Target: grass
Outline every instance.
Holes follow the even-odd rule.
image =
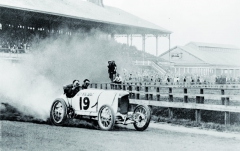
[[[203,122],[197,123],[194,121],[183,119],[171,119],[162,117],[158,117],[153,115],[151,119],[157,123],[160,122],[168,123],[174,125],[181,125],[187,127],[196,127],[200,129],[209,129],[218,131],[222,132],[225,131],[236,132],[240,133],[240,125],[235,124],[227,126],[228,127],[224,126],[226,125],[220,124],[209,122],[207,123]]]
[[[224,113],[211,111],[206,111],[202,110],[202,118],[200,123],[195,122],[195,114],[194,110],[186,109],[174,109],[173,111],[174,115],[172,119],[168,118],[168,108],[152,107],[152,120],[156,122],[161,122],[168,123],[174,125],[181,125],[187,127],[196,127],[200,129],[210,129],[212,130],[221,131],[240,132],[240,114],[232,113],[231,114],[231,124],[226,126],[225,127],[224,120]]]

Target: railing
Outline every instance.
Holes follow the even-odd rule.
[[[173,108],[178,108],[191,109],[195,110],[195,119],[198,124],[201,120],[201,110],[219,111],[225,113],[224,121],[226,126],[230,124],[230,112],[240,113],[240,88],[235,86],[233,87],[222,86],[224,85],[213,87],[209,87],[206,85],[201,85],[193,87],[183,86],[185,87],[176,87],[176,85],[167,85],[163,86],[155,85],[139,85],[139,83],[125,83],[120,85],[107,83],[92,83],[90,87],[98,89],[120,89],[125,90],[129,92],[130,104],[145,104],[151,106],[165,107],[168,108],[168,112],[169,118],[173,118]],[[215,101],[208,101],[213,100]]]
[[[133,61],[133,64],[138,65],[150,66],[151,65],[151,61],[139,61],[135,60],[137,61]]]
[[[232,82],[228,81],[224,83],[226,84],[221,84],[214,82],[145,82],[131,81],[127,81],[124,83],[128,83],[132,84],[135,83],[136,85],[136,83],[140,85],[147,85],[164,86],[181,87],[185,87],[198,88],[202,87],[209,88],[237,88],[239,87],[240,89],[240,82]]]
[[[11,53],[11,49],[9,48],[0,48],[0,52],[9,53]],[[19,53],[25,53],[26,51],[26,49],[15,49],[15,51],[17,51]]]
[[[163,75],[166,74],[166,71],[158,65],[156,63],[152,62],[151,61],[151,65],[152,67]]]
[[[29,53],[12,53],[6,52],[8,53],[2,52],[0,52],[0,59],[4,59],[15,60],[21,60],[25,59],[25,57],[29,56]]]
[[[165,70],[160,67],[160,66],[155,63],[151,61],[133,61],[133,64],[137,65],[150,66],[156,70],[160,73],[164,75],[166,72]]]

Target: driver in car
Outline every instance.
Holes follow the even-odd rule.
[[[90,84],[90,80],[86,79],[82,82],[84,83],[82,85],[80,88],[79,81],[80,80],[73,80],[73,84],[70,84],[63,87],[64,91],[64,95],[65,93],[67,97],[70,98],[74,97],[80,90],[81,89],[83,90],[88,88],[89,84]]]
[[[67,97],[70,98],[74,97],[79,91],[80,89],[79,80],[73,80],[73,83],[65,86],[63,86],[64,94],[66,94]]]
[[[86,79],[83,81],[82,87],[81,85],[82,90],[85,89],[87,89],[90,83],[90,80]]]

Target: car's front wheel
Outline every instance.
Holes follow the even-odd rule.
[[[140,131],[144,131],[149,125],[151,118],[151,112],[148,106],[146,105],[138,105],[134,110],[133,116],[134,118],[135,123],[133,124],[136,130]]]
[[[67,106],[64,100],[60,99],[56,99],[53,103],[51,107],[50,114],[50,119],[51,123],[57,126],[61,126],[66,122],[67,116]]]
[[[113,109],[108,105],[103,105],[100,109],[98,113],[98,124],[101,130],[110,130],[114,127],[115,121],[115,115]]]

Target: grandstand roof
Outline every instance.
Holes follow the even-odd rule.
[[[201,47],[216,48],[220,48],[223,49],[221,48],[231,49],[240,49],[240,48],[238,48],[238,47],[233,45],[219,44],[206,43],[198,42],[191,42],[189,43],[185,46],[193,45],[197,47]]]
[[[95,23],[101,23],[126,27],[139,28],[138,31],[140,33],[129,33],[132,34],[141,34],[140,30],[141,31],[145,31],[145,34],[170,34],[171,32],[152,23],[117,8],[107,6],[103,7],[94,4],[90,2],[78,0],[0,0],[0,8],[8,8],[26,11],[34,12],[59,16],[76,19],[94,22]]]
[[[189,44],[188,44],[184,46],[177,46],[171,49],[170,48],[170,52],[175,50],[177,49],[181,49],[181,50],[186,52],[204,63],[211,65],[223,65],[236,66],[240,66],[239,55],[240,57],[240,50],[238,47],[229,45],[213,44],[207,44],[209,46],[216,48],[220,48],[219,50],[217,49],[212,50],[210,49],[199,49],[189,46]],[[197,43],[191,42],[191,44],[195,44],[199,46],[205,46],[207,45],[203,43]],[[160,57],[164,55],[169,53],[169,51],[166,51],[166,52],[160,55]],[[229,50],[222,50],[220,49],[223,48],[229,48]]]
[[[193,49],[187,46],[180,46],[180,50],[181,49],[188,52],[189,53],[195,56],[206,63],[213,65],[236,65],[240,66],[239,58],[240,54],[240,50],[236,51],[223,51],[219,52],[213,51],[209,51]]]

